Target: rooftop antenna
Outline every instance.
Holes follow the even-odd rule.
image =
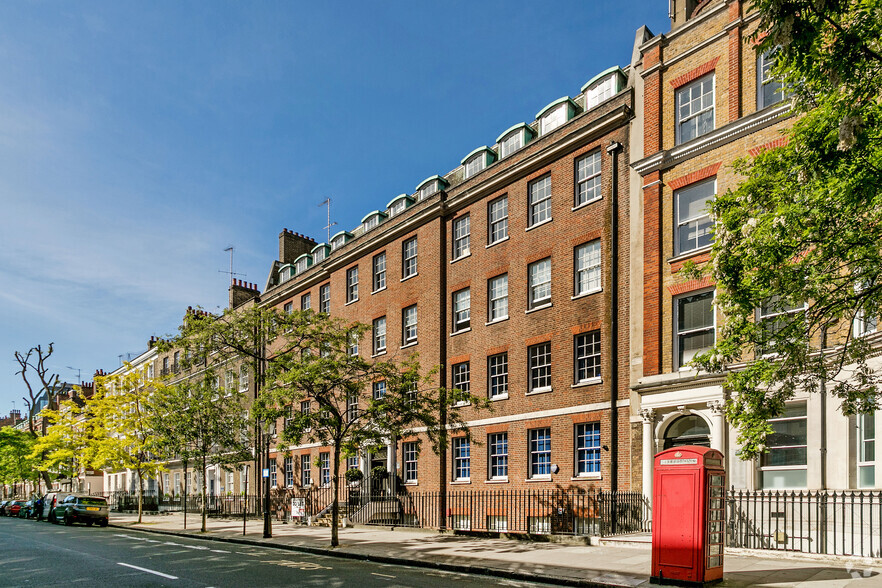
[[[327,224],[325,228],[327,232],[327,243],[330,243],[330,228],[338,224],[335,222],[331,223],[330,208],[331,202],[331,198],[329,197],[318,206],[327,206]]]
[[[66,370],[67,369],[78,372],[77,383],[82,382],[81,377],[81,369],[70,366],[66,366]]]
[[[245,277],[245,274],[237,273],[233,272],[233,257],[234,247],[235,246],[231,245],[224,249],[225,252],[229,252],[230,262],[230,267],[229,271],[222,270],[218,270],[219,273],[229,273],[232,286],[234,283],[234,276],[239,275]]]

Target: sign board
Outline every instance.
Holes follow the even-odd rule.
[[[697,458],[684,458],[682,459],[661,459],[659,462],[660,465],[697,465],[698,461]]]
[[[262,477],[265,478],[269,478],[269,468],[263,468],[262,473]]]
[[[291,503],[291,517],[305,517],[305,498],[292,498]]]

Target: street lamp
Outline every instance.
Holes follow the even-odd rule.
[[[262,422],[263,431],[260,439],[265,440],[265,454],[264,467],[262,473],[265,483],[264,518],[264,525],[263,538],[272,538],[272,531],[270,509],[270,496],[271,492],[270,481],[270,447],[272,436],[270,429],[270,421]]]

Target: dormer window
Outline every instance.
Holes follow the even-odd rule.
[[[464,178],[467,179],[479,173],[496,160],[496,152],[486,146],[483,146],[473,151],[464,158],[461,162],[464,167]]]
[[[387,212],[390,217],[401,213],[408,207],[413,204],[413,198],[406,194],[401,194],[388,203],[387,208]]]
[[[588,110],[600,104],[615,95],[624,87],[625,81],[624,72],[616,65],[615,67],[608,69],[595,76],[582,87],[582,92],[585,93],[585,109]]]
[[[362,220],[362,228],[363,232],[369,231],[377,227],[381,222],[387,218],[387,215],[383,212],[378,211],[374,211],[366,215]]]
[[[499,146],[499,155],[500,159],[504,158],[519,150],[536,135],[533,129],[528,126],[524,123],[520,123],[503,132],[497,139],[497,143]]]
[[[311,251],[312,258],[314,264],[318,263],[326,258],[329,254],[330,250],[330,246],[326,243],[322,243],[314,247]]]
[[[305,272],[312,264],[312,257],[308,254],[303,254],[296,259],[294,263],[295,274],[299,274]]]
[[[576,109],[575,103],[568,97],[563,97],[548,105],[535,116],[539,122],[540,134],[544,135],[554,130],[564,124],[574,116]]]
[[[340,231],[331,238],[331,244],[330,242],[331,251],[335,251],[341,247],[352,238],[352,234],[346,231]]]
[[[437,175],[435,175],[424,180],[417,186],[416,191],[418,195],[418,199],[421,200],[426,199],[449,185],[445,179]]]
[[[280,267],[279,272],[279,282],[283,283],[293,278],[294,274],[294,266],[290,264],[285,264]]]

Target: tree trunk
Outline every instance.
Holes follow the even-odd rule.
[[[201,476],[202,514],[202,519],[201,532],[205,533],[207,530],[207,513],[206,509],[207,495],[207,482],[206,478],[207,460],[206,456],[203,453],[202,461]]]
[[[338,533],[339,505],[339,487],[340,447],[340,443],[336,442],[333,447],[333,476],[332,481],[333,493],[332,508],[331,513],[332,517],[331,528],[331,546],[336,548],[339,544]]]
[[[142,473],[139,468],[136,472],[138,476],[139,485],[138,492],[138,524],[142,524],[143,502],[143,480]]]

